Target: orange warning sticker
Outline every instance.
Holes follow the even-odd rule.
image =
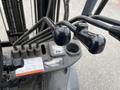
[[[24,67],[20,68],[16,70],[16,76],[23,76],[37,73],[44,72],[44,68],[42,58],[40,57],[35,57],[37,58],[32,58],[24,59]]]

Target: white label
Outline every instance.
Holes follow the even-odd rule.
[[[35,57],[37,58],[32,58],[24,59],[24,67],[20,68],[16,70],[16,76],[22,76],[36,73],[43,72],[44,72],[44,68],[42,58],[40,57]]]
[[[64,56],[65,53],[64,48],[60,46],[54,45],[52,47],[52,51],[54,55],[62,55],[63,54]]]

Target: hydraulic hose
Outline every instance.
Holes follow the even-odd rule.
[[[51,29],[49,28],[46,29],[40,32],[35,36],[31,38],[28,40],[24,41],[21,45],[24,45],[30,42],[35,40],[37,38],[45,34],[46,33],[51,31]]]
[[[102,21],[113,25],[117,25],[120,26],[120,21],[113,19],[103,16],[99,15],[95,15],[91,16],[91,17],[97,20],[101,20]]]
[[[32,32],[40,25],[42,21],[46,22],[53,30],[55,27],[54,23],[51,23],[51,20],[49,18],[45,17],[41,19],[38,21],[39,22],[35,24],[31,29],[26,32],[18,39],[13,43],[13,47],[16,49],[17,49],[16,45],[21,41]]]
[[[60,7],[60,1],[62,0],[58,0],[57,2],[57,6],[56,17],[56,22],[60,21],[59,20]]]
[[[68,20],[69,16],[69,4],[70,0],[63,0],[64,4],[64,20]]]
[[[46,13],[46,17],[48,17],[49,16],[52,3],[52,0],[49,0],[47,11]],[[43,22],[41,26],[40,31],[42,31],[44,29],[45,23]]]
[[[43,35],[38,37],[39,38],[34,38],[36,39],[32,40],[26,44],[30,44],[35,43],[40,40],[43,39],[52,34],[52,32],[48,32],[44,34]]]
[[[38,48],[39,44],[45,41],[52,39],[53,36],[51,35],[48,36],[42,39],[37,42],[37,46]]]
[[[70,20],[69,21],[70,23],[74,23],[74,22],[83,20],[93,25],[108,31],[109,29],[110,31],[110,26],[100,21],[99,21],[87,16],[78,16],[74,18],[73,18]]]

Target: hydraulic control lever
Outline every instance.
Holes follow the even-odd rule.
[[[101,35],[100,34],[96,34],[88,31],[88,26],[85,24],[84,23],[80,24],[79,23],[75,25],[77,28],[74,34],[88,49],[89,52],[93,54],[97,54],[102,52],[104,49],[106,42],[105,38]]]
[[[96,15],[94,16],[89,17],[85,16],[80,16],[73,18],[70,20],[69,21],[70,23],[74,23],[74,22],[82,20],[88,22],[88,23],[100,28],[101,28],[109,32],[110,34],[111,35],[117,39],[120,40],[120,21],[105,17]],[[107,25],[109,24],[112,24],[114,26],[109,26],[111,25]],[[106,25],[104,22],[109,23],[108,24],[107,23]]]
[[[115,38],[120,41],[120,21],[113,19],[103,16],[97,15],[93,15],[92,18],[98,20],[99,20],[106,23],[113,25],[114,26],[110,27],[108,31],[110,35],[114,37]]]
[[[59,22],[58,26],[59,25],[64,25],[68,27],[66,28],[70,28],[66,30],[70,30],[74,33],[75,37],[77,37],[87,48],[90,53],[95,54],[101,53],[104,49],[106,42],[105,38],[101,35],[93,33],[88,31],[88,25],[85,23],[79,23],[75,24],[75,26],[70,23],[66,21],[62,21],[64,22]],[[61,28],[59,32],[59,30],[55,30],[58,34],[55,33],[55,34],[56,37],[54,38],[59,37],[57,36],[61,33],[61,30],[65,32],[65,28],[64,30],[62,29]],[[69,34],[68,34],[64,36],[69,36]],[[70,40],[67,40],[68,38],[65,39],[68,41]],[[61,38],[62,40],[62,37]],[[59,43],[59,40],[58,41]]]
[[[57,29],[55,29],[53,34],[54,40],[56,44],[61,46],[65,45],[69,43],[71,39],[71,33],[68,27],[64,26],[59,27],[58,25],[56,28]]]

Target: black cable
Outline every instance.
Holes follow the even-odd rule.
[[[69,20],[69,22],[65,21],[59,22],[58,25],[64,25],[67,26],[69,29],[71,29],[71,31],[75,32],[76,28],[74,25],[70,24],[77,21],[83,20],[95,26],[96,26],[105,30],[110,31],[110,32],[113,32],[113,31],[111,28],[113,27],[102,22],[102,21],[99,21],[92,18],[91,17],[87,17],[87,16],[79,16],[72,19],[71,20]],[[70,22],[70,23],[69,23]]]
[[[102,0],[99,5],[94,14],[95,15],[99,15],[106,5],[109,0]]]
[[[99,15],[92,15],[94,16],[90,16],[95,19],[100,20],[107,23],[120,26],[120,21],[113,19],[103,16]]]
[[[76,28],[76,27],[69,22],[67,21],[62,21],[56,24],[59,25],[64,25],[68,27],[72,32],[75,32]]]
[[[110,26],[103,23],[97,20],[92,19],[92,18],[85,16],[81,16],[74,18],[69,21],[72,22],[72,23],[78,20],[84,20],[92,24],[93,25],[97,26],[106,30],[110,30]],[[59,25],[64,25],[68,27],[70,30],[71,28],[71,31],[75,32],[76,28],[76,27],[67,21],[62,21],[56,24]]]
[[[59,20],[59,16],[60,8],[60,1],[62,0],[58,0],[57,4],[57,8],[56,15],[57,13],[56,18],[56,22],[60,21]]]
[[[52,3],[52,0],[49,0],[48,6],[46,14],[46,17],[49,17],[51,7]],[[43,22],[41,26],[40,31],[42,31],[44,29],[45,23]]]
[[[39,46],[39,44],[45,41],[52,39],[53,36],[51,35],[48,36],[42,39],[37,42],[37,46]]]
[[[20,15],[23,27],[23,32],[25,32],[26,27],[26,23],[25,18],[23,6],[23,0],[19,0],[18,3]]]
[[[46,33],[43,35],[29,42],[28,43],[29,46],[32,46],[32,44],[37,42],[38,40],[38,42],[42,40],[44,40],[45,42],[46,38],[47,37],[52,35],[52,32],[47,32],[49,33]]]
[[[68,20],[69,16],[69,1],[71,0],[63,0],[64,4],[64,20]]]
[[[24,45],[36,39],[37,38],[38,38],[46,33],[51,31],[51,28],[48,28],[40,32],[35,36],[31,38],[30,39],[25,41],[20,44],[23,45]]]
[[[53,2],[52,1],[52,6],[49,16],[51,19],[51,20],[55,21],[55,17],[56,7],[56,1],[58,0],[52,0]]]
[[[35,24],[31,29],[26,32],[18,39],[13,43],[13,47],[16,48],[16,45],[21,41],[32,32],[40,25],[42,21],[46,22],[53,30],[55,27],[54,23],[52,23],[50,19],[46,17],[44,17],[38,21],[39,22]]]
[[[68,21],[71,23],[78,21],[83,20],[93,25],[103,29],[111,31],[110,30],[110,26],[100,21],[99,21],[87,16],[79,16],[74,18],[73,18],[70,20]]]

